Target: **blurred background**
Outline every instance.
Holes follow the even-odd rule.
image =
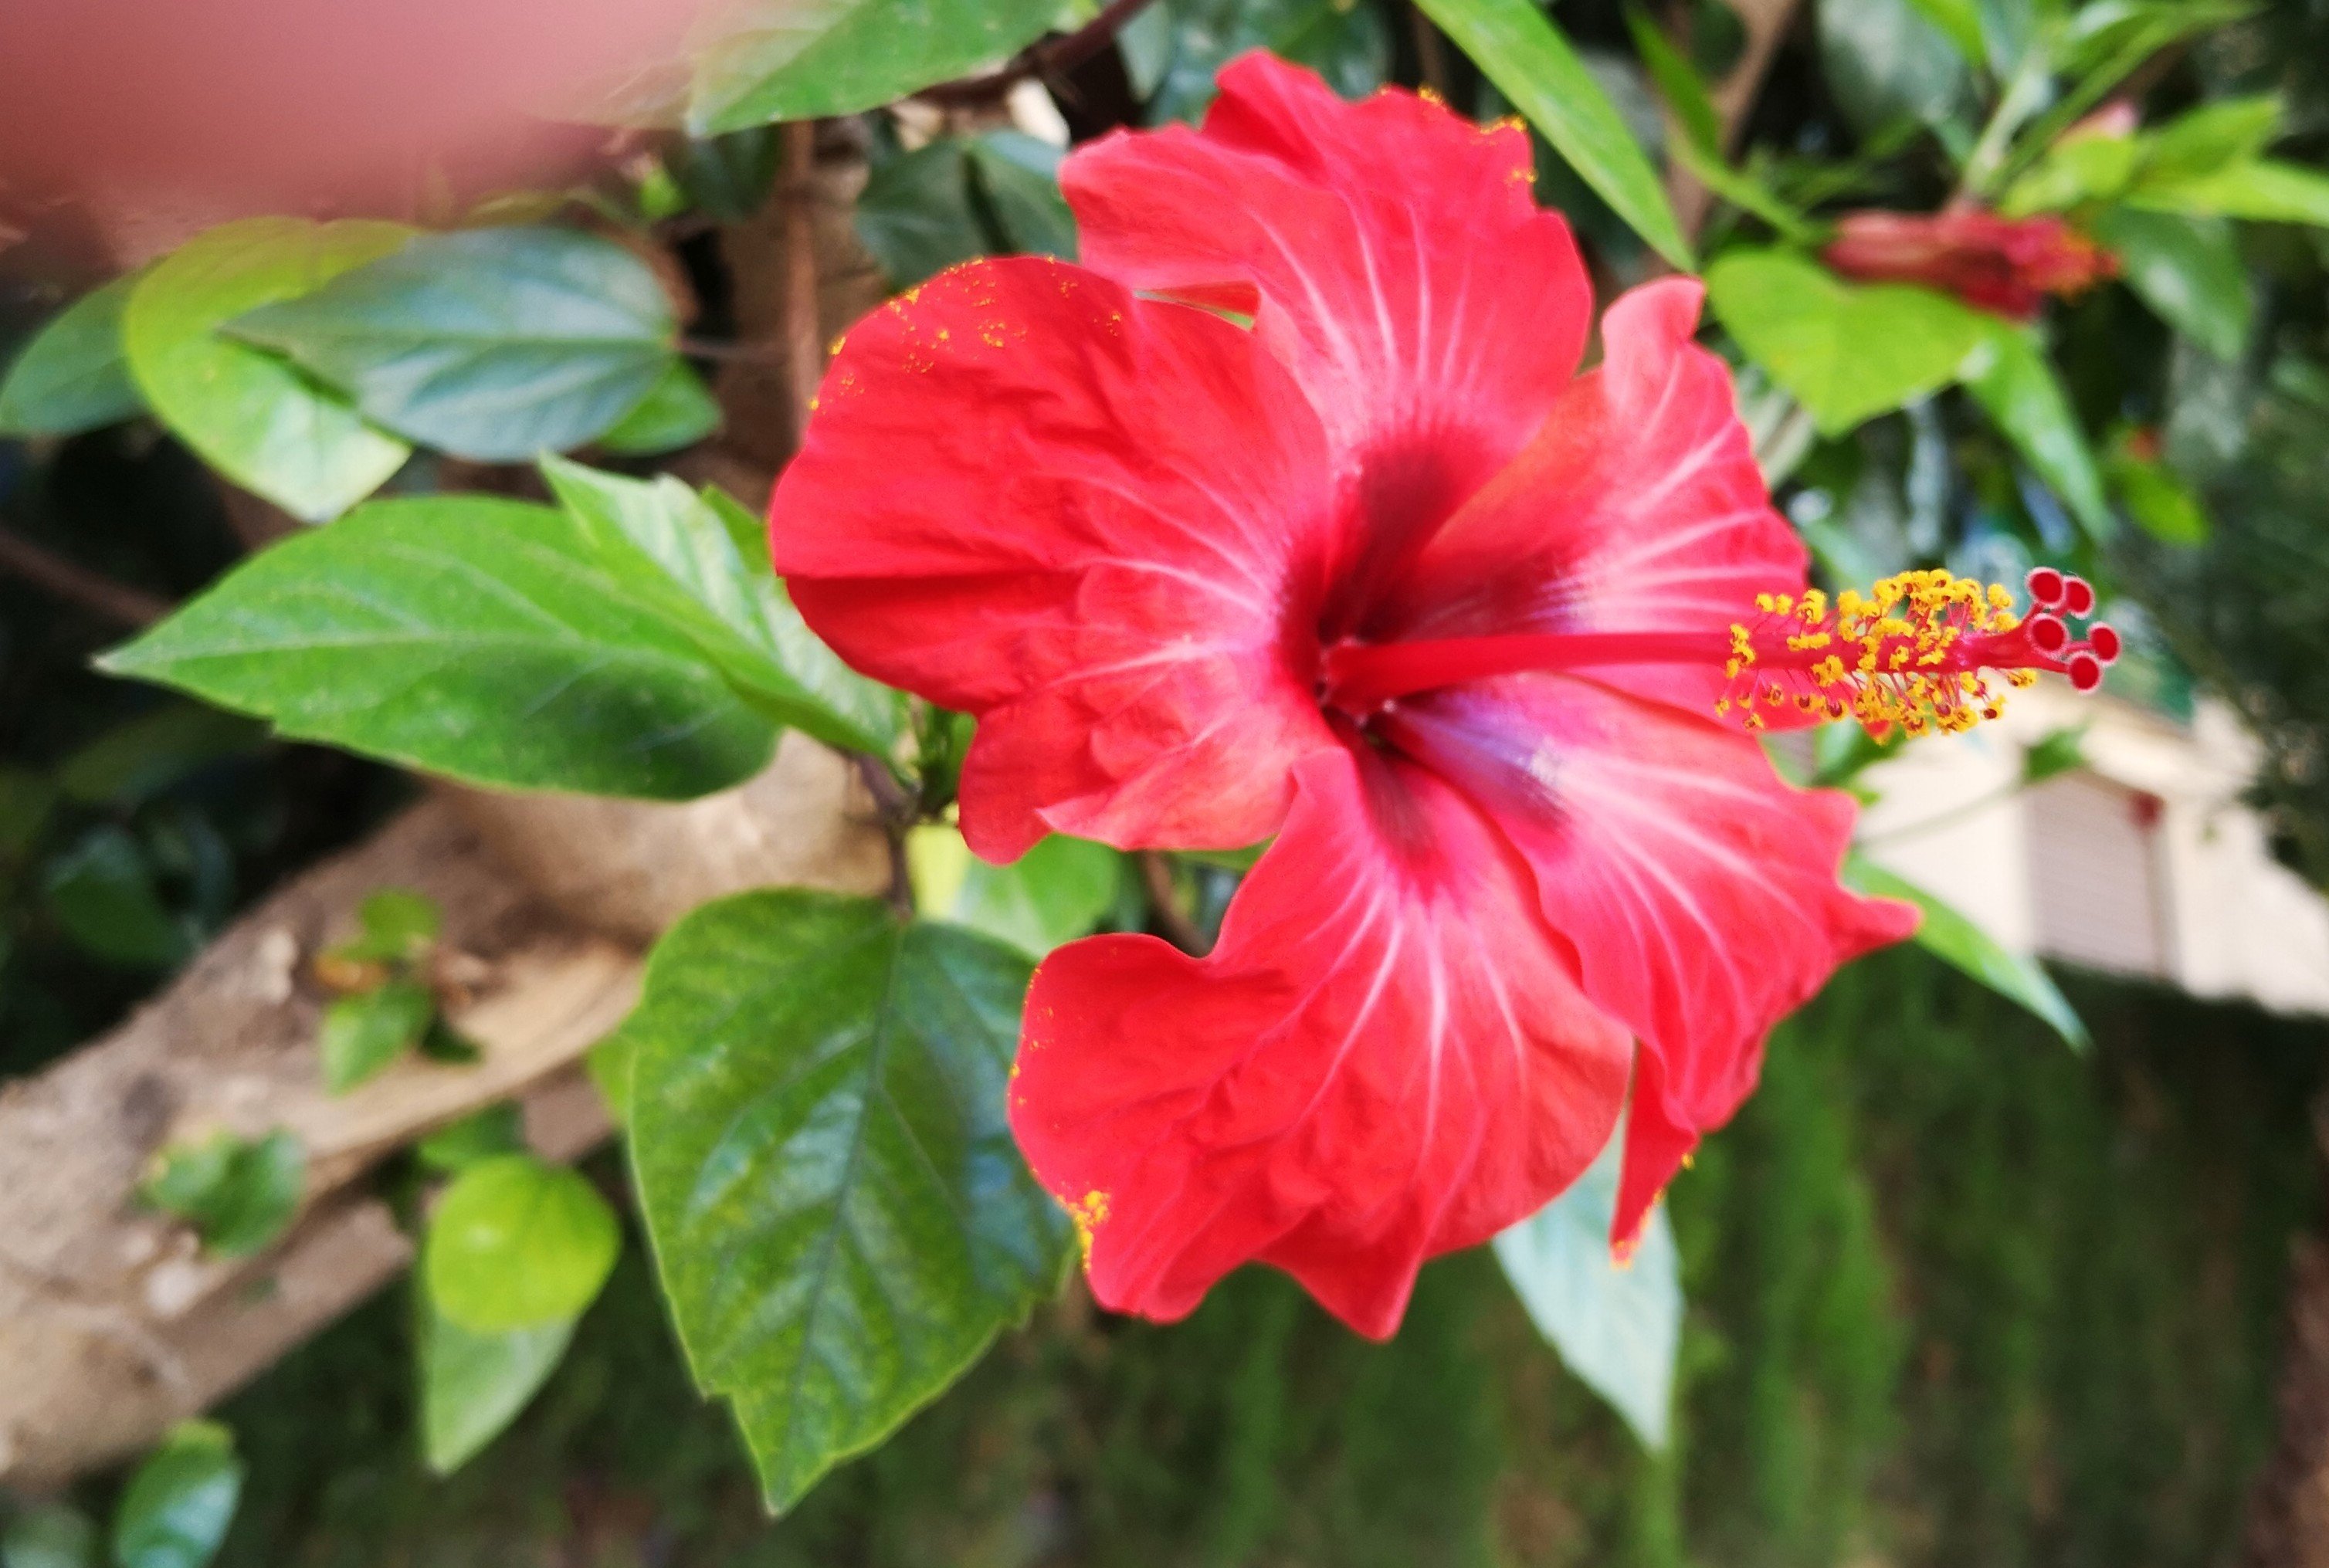
[[[2111,529],[2068,506],[2008,423],[1950,387],[1828,432],[1718,326],[1779,502],[1837,585],[1924,563],[2010,584],[2040,561],[2084,570],[2131,647],[2099,698],[2048,684],[1980,733],[1878,748],[1839,734],[1774,749],[1795,775],[1863,793],[1862,861],[1932,897],[1926,941],[1854,963],[1772,1039],[1761,1089],[1669,1194],[1683,1310],[1669,1440],[1655,1451],[1548,1345],[1485,1249],[1432,1264],[1393,1343],[1358,1341],[1278,1276],[1247,1270],[1171,1329],[1106,1317],[1073,1285],[898,1434],[771,1522],[727,1413],[694,1394],[637,1236],[522,1414],[447,1478],[425,1464],[411,1286],[372,1253],[213,1371],[191,1362],[246,1471],[214,1561],[244,1566],[1261,1564],[2152,1565],[2329,1563],[2329,1266],[2320,1207],[2329,1055],[2329,228],[2215,218],[2182,268],[2130,249],[2119,277],[2051,305],[2046,339],[2071,414],[2114,485]],[[1074,249],[1056,161],[1076,140],[1201,114],[1223,61],[1259,46],[1314,67],[1344,94],[1424,84],[1485,117],[1510,106],[1461,51],[1406,0],[1163,0],[1056,17],[934,89],[882,108],[691,133],[645,111],[701,16],[640,6],[21,6],[0,23],[0,362],[86,290],[146,268],[210,225],[260,213],[571,225],[630,251],[671,301],[693,401],[655,445],[578,438],[616,466],[721,483],[756,506],[793,440],[783,361],[804,333],[787,258],[814,256],[811,350],[886,295],[977,253]],[[0,1116],[57,1112],[68,1066],[201,958],[243,912],[405,812],[429,789],[412,774],[95,671],[90,661],[297,522],[298,511],[136,399],[89,429],[16,428],[0,446]],[[1968,63],[1942,37],[1950,8],[1898,1],[1570,3],[1556,18],[1713,250],[1787,212],[1939,208],[2013,77]],[[2108,93],[2142,127],[2221,101],[2277,94],[2278,159],[2329,168],[2329,3],[2268,0],[2164,33]],[[55,1433],[19,1429],[0,1448],[14,1502],[5,1568],[67,1568],[122,1503],[133,1445],[108,1435],[61,1470],[9,1469]],[[1603,288],[1655,277],[1664,263],[1548,145],[1538,193],[1570,215]],[[525,491],[532,477],[495,455],[421,442],[388,489]],[[1723,135],[1709,177],[1674,89],[1676,69],[1711,85]],[[366,1199],[410,1218],[429,1169],[408,1151],[369,1169]],[[2067,13],[1986,0],[1960,10],[1992,38]],[[225,1273],[200,1287],[297,1306],[301,1286]],[[600,1148],[581,1167],[631,1225],[620,1156]],[[63,1218],[25,1207],[0,1223],[0,1271],[24,1238]],[[1196,917],[1217,919],[1225,883],[1179,866]],[[638,897],[645,930],[690,901],[658,887]],[[0,1329],[29,1386],[45,1340]],[[585,93],[626,111],[589,117],[545,101]],[[567,885],[558,906],[629,897]]]

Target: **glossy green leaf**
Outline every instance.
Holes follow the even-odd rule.
[[[1699,150],[1718,158],[1721,155],[1721,119],[1695,66],[1669,39],[1655,19],[1636,5],[1628,5],[1625,12],[1627,23],[1647,73],[1689,141]]]
[[[1456,42],[1512,104],[1536,127],[1575,172],[1650,246],[1677,268],[1688,270],[1695,265],[1653,164],[1579,54],[1544,12],[1529,0],[1419,0],[1419,7]]]
[[[92,1522],[76,1508],[61,1502],[26,1507],[10,1518],[5,1530],[0,1530],[0,1568],[98,1568],[98,1534]]]
[[[1057,0],[747,0],[722,28],[719,40],[699,56],[687,125],[699,136],[774,122],[849,115],[890,103],[925,87],[1000,63],[1047,29],[1058,13]]]
[[[1955,380],[1966,356],[1983,338],[1985,318],[1954,300],[1925,289],[1892,285],[1864,286],[1845,284],[1804,256],[1782,250],[1735,249],[1725,253],[1707,272],[1708,298],[1715,314],[1745,352],[1805,406],[1825,435],[1842,434],[1866,419],[1923,397]]]
[[[1548,1207],[1495,1236],[1493,1245],[1498,1260],[1538,1330],[1556,1347],[1565,1366],[1617,1409],[1646,1448],[1664,1449],[1668,1433],[1683,1306],[1678,1253],[1665,1206],[1653,1207],[1633,1254],[1622,1263],[1614,1257],[1610,1240],[1622,1161],[1623,1127],[1593,1165]]]
[[[109,962],[134,968],[167,968],[184,960],[193,948],[193,933],[163,905],[150,858],[127,831],[108,822],[88,831],[72,849],[48,864],[43,878],[44,904],[51,919],[81,949]]]
[[[424,1291],[419,1293],[418,1362],[421,1447],[425,1464],[438,1476],[449,1475],[485,1447],[514,1421],[555,1369],[570,1344],[575,1325],[571,1318],[534,1327],[489,1334],[472,1331],[433,1310]]]
[[[167,620],[99,662],[108,671],[163,682],[272,721],[279,730],[486,784],[664,798],[696,796],[740,781],[767,764],[776,731],[704,656],[691,634],[638,599],[607,570],[589,529],[564,512],[474,494],[377,502],[325,530],[288,540],[251,559]]]
[[[2059,727],[2042,735],[2023,751],[2021,781],[2024,788],[2087,765],[2083,746],[2088,726]]]
[[[721,407],[701,378],[684,362],[674,358],[643,399],[597,438],[597,445],[608,452],[623,455],[654,455],[679,450],[707,437],[719,429],[722,418]]]
[[[944,823],[914,829],[907,847],[917,907],[929,918],[967,926],[1040,959],[1061,944],[1090,934],[1115,903],[1126,873],[1125,857],[1106,845],[1061,835],[1047,836],[1019,859],[1007,866],[994,866],[972,855],[957,830]]]
[[[2230,166],[2213,174],[2184,180],[2141,182],[2127,196],[2132,204],[2165,211],[2329,227],[2329,175],[2295,164],[2268,160],[2259,160]]]
[[[1856,855],[1846,860],[1845,881],[1865,894],[1904,900],[1919,906],[1924,917],[1913,940],[1938,957],[1987,987],[2028,1009],[2051,1027],[2075,1050],[2088,1050],[2091,1039],[2082,1021],[2037,959],[2007,950],[1952,906],[1897,875]]]
[[[760,521],[718,491],[693,492],[669,475],[641,482],[552,458],[542,473],[604,568],[631,595],[691,637],[737,688],[769,717],[840,747],[882,754],[895,738],[900,708],[892,691],[853,672],[807,628],[772,572]]]
[[[332,519],[370,493],[401,465],[410,450],[402,441],[365,423],[348,402],[279,356],[223,334],[224,324],[262,305],[299,296],[403,245],[412,231],[398,224],[353,220],[322,225],[292,218],[253,218],[211,230],[151,268],[134,286],[123,316],[123,341],[133,380],[157,417],[211,465],[240,484],[310,522]]]
[[[207,1421],[187,1421],[172,1429],[161,1447],[138,1467],[122,1495],[114,1522],[112,1555],[116,1568],[203,1568],[217,1554],[240,1499],[245,1469],[234,1451],[232,1435],[224,1426]]]
[[[487,1160],[525,1150],[523,1115],[516,1104],[505,1103],[486,1107],[435,1130],[414,1146],[415,1156],[425,1169],[453,1175]]]
[[[1010,251],[1075,261],[1078,252],[1075,221],[1060,189],[1059,170],[1064,155],[1061,150],[1020,131],[992,129],[968,140],[966,149],[976,183]]]
[[[995,1336],[1058,1287],[1070,1251],[1068,1219],[1028,1175],[1007,1130],[1004,1098],[1029,966],[1024,957],[972,933],[921,923],[901,926],[882,903],[794,890],[748,893],[697,909],[665,936],[651,956],[642,1005],[620,1030],[636,1053],[634,1075],[655,1090],[634,1096],[628,1125],[639,1188],[672,1312],[700,1386],[732,1403],[772,1507],[789,1507],[834,1463],[872,1446],[959,1375]]]
[[[435,1000],[427,987],[412,981],[396,980],[371,991],[337,998],[325,1009],[318,1047],[326,1092],[342,1094],[377,1075],[398,1057],[417,1047],[435,1015]]]
[[[2007,439],[2060,500],[2091,539],[2100,541],[2113,537],[2117,524],[2106,500],[2096,458],[2050,361],[2028,331],[1990,317],[1982,343],[1968,358],[1963,372],[1966,387]]]
[[[423,1277],[433,1309],[457,1324],[477,1333],[500,1333],[570,1321],[594,1300],[619,1253],[622,1232],[613,1210],[585,1177],[522,1152],[487,1160],[467,1167],[444,1193],[430,1219],[422,1251]]]
[[[122,420],[142,411],[146,405],[129,374],[121,340],[121,320],[135,277],[122,277],[85,295],[42,326],[10,364],[0,384],[0,435],[62,437]]]
[[[192,1224],[208,1252],[222,1257],[248,1256],[263,1250],[283,1234],[296,1214],[304,1187],[305,1154],[295,1136],[281,1129],[253,1141],[222,1131],[203,1141],[174,1145],[162,1152],[156,1169],[138,1191],[146,1205]]]
[[[2097,238],[2117,257],[2126,284],[2166,322],[2219,358],[2234,361],[2245,352],[2253,319],[2254,301],[2249,277],[2232,227],[2229,221],[2120,207],[2099,213],[2091,226]]]
[[[552,227],[509,227],[424,235],[308,294],[240,315],[226,328],[235,336],[280,352],[351,398],[365,418],[411,440],[480,461],[511,461],[579,446],[617,425],[673,368],[676,324],[670,301],[651,269],[623,246],[598,236]]]

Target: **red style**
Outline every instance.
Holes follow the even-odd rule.
[[[1023,258],[970,263],[907,294],[851,333],[771,511],[774,557],[806,620],[856,668],[980,720],[961,784],[961,826],[975,851],[1006,861],[1053,831],[1135,849],[1231,849],[1273,838],[1203,958],[1141,934],[1070,943],[1040,966],[1029,999],[1011,1117],[1031,1166],[1084,1225],[1093,1290],[1108,1307],[1172,1319],[1242,1262],[1278,1265],[1363,1334],[1391,1334],[1425,1258],[1482,1241],[1556,1197],[1598,1153],[1632,1089],[1617,1235],[1628,1237],[1702,1132],[1726,1121],[1754,1084],[1764,1034],[1849,957],[1908,934],[1914,912],[1839,887],[1853,803],[1786,785],[1740,723],[1806,722],[1839,704],[1937,715],[1940,676],[1888,674],[1894,645],[2029,650],[2011,622],[1919,576],[1882,617],[1805,605],[1805,552],[1768,504],[1722,363],[1692,343],[1701,289],[1679,278],[1633,291],[1607,312],[1599,367],[1579,376],[1592,302],[1568,228],[1531,202],[1529,139],[1394,90],[1347,105],[1307,73],[1258,54],[1231,65],[1204,127],[1109,136],[1065,164],[1086,265]],[[1797,644],[1816,634],[1863,665],[1829,670]]]

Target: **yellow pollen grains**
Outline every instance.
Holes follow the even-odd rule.
[[[1798,596],[1768,593],[1757,596],[1758,621],[1732,625],[1724,669],[1731,683],[1716,711],[1744,710],[1747,728],[1762,728],[1765,710],[1853,718],[1878,733],[1896,726],[1910,734],[1962,731],[1999,714],[2003,694],[1993,688],[1993,674],[2019,688],[2035,682],[2029,648],[2007,635],[2020,625],[2009,590],[1936,569],[1906,572],[1878,581],[1866,593],[1846,588],[1833,598],[1815,588]]]
[[[1094,1190],[1088,1193],[1082,1200],[1065,1204],[1088,1266],[1095,1232],[1109,1217],[1110,1197],[1105,1191]]]

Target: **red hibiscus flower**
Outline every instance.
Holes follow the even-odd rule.
[[[2058,218],[2047,216],[2012,220],[1973,209],[1926,215],[1872,211],[1844,215],[1822,258],[1836,272],[1863,281],[1919,283],[1952,294],[1973,305],[2019,320],[2034,318],[2048,296],[2074,296],[2117,273],[2116,258]]]
[[[1561,1192],[1606,1143],[1631,1090],[1618,1236],[1628,1236],[1702,1131],[1727,1120],[1754,1084],[1764,1034],[1849,957],[1909,933],[1913,912],[1838,886],[1853,803],[1782,784],[1747,728],[1853,711],[1872,723],[1958,726],[1989,700],[1976,666],[2065,668],[2099,656],[2051,615],[2018,624],[1969,585],[1919,574],[1834,606],[1805,592],[1805,552],[1768,504],[1721,362],[1692,344],[1700,286],[1672,279],[1628,294],[1606,313],[1599,368],[1578,376],[1592,302],[1568,228],[1530,201],[1530,142],[1396,90],[1346,105],[1309,74],[1257,54],[1231,65],[1203,129],[1110,136],[1066,163],[1086,265],[1023,258],[970,263],[907,294],[851,333],[771,510],[775,559],[806,620],[858,669],[979,718],[961,782],[960,826],[976,853],[1006,861],[1054,831],[1133,849],[1231,849],[1271,838],[1203,958],[1144,935],[1101,935],[1057,950],[1032,981],[1010,1113],[1031,1166],[1082,1224],[1093,1290],[1108,1307],[1172,1319],[1249,1259],[1281,1266],[1360,1332],[1390,1334],[1425,1258],[1489,1237]]]

